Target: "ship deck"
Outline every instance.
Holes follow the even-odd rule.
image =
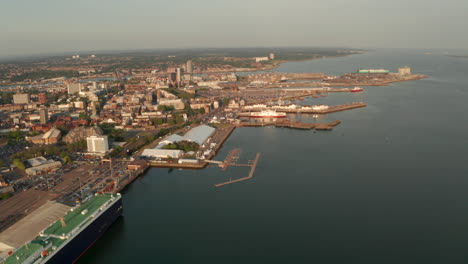
[[[68,211],[66,215],[63,218],[66,225],[62,226],[60,219],[56,221],[43,231],[44,236],[38,236],[33,240],[27,243],[17,250],[5,260],[4,264],[23,263],[31,257],[36,258],[45,248],[43,247],[51,243],[54,247],[58,247],[68,240],[50,236],[48,235],[61,236],[69,234],[72,230],[85,224],[91,220],[90,216],[98,211],[101,206],[108,202],[112,198],[111,194],[92,196],[91,198],[72,210]],[[85,210],[89,211],[85,214],[80,214]],[[52,249],[48,249],[50,253]]]

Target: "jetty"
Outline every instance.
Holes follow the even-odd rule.
[[[235,179],[213,185],[218,188],[219,187],[226,185],[243,181],[253,178],[254,173],[259,160],[261,155],[260,153],[257,153],[255,158],[252,163],[247,166],[250,166],[251,168],[248,176],[241,178]]]
[[[320,130],[331,130],[342,122],[340,120],[336,120],[328,123],[305,123],[297,121],[293,121],[286,119],[281,120],[268,122],[242,122],[236,125],[239,127],[254,127],[273,126],[283,128],[287,128],[307,130],[313,130],[311,129]]]

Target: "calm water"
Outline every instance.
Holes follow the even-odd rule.
[[[124,192],[124,215],[94,247],[81,259],[80,263],[393,263],[468,263],[468,83],[467,78],[468,60],[452,58],[440,55],[424,55],[422,51],[378,51],[356,56],[285,64],[278,71],[301,72],[309,71],[336,74],[354,71],[358,68],[387,68],[394,71],[400,66],[407,65],[412,67],[414,72],[430,75],[428,79],[391,85],[387,87],[368,87],[363,94],[332,94],[327,98],[309,99],[304,102],[332,104],[363,100],[370,105],[366,108],[327,115],[324,120],[342,119],[342,124],[330,132],[318,132],[283,129],[270,127],[236,129],[216,159],[223,160],[231,148],[242,147],[241,161],[252,159],[257,151],[263,154],[253,179],[216,189],[212,186],[229,178],[247,176],[247,168],[229,168],[225,173],[214,167],[199,171],[152,169]],[[293,117],[306,121],[314,121],[312,116]]]

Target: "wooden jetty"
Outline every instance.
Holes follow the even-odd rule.
[[[251,168],[251,169],[248,176],[241,178],[236,179],[213,185],[216,187],[219,187],[230,184],[247,180],[253,178],[254,173],[259,160],[261,155],[260,153],[257,153],[255,159],[250,166]]]

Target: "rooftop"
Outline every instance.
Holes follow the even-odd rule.
[[[205,125],[200,125],[200,126],[193,128],[188,132],[185,135],[183,140],[185,140],[195,142],[201,145],[215,132],[215,128]]]

